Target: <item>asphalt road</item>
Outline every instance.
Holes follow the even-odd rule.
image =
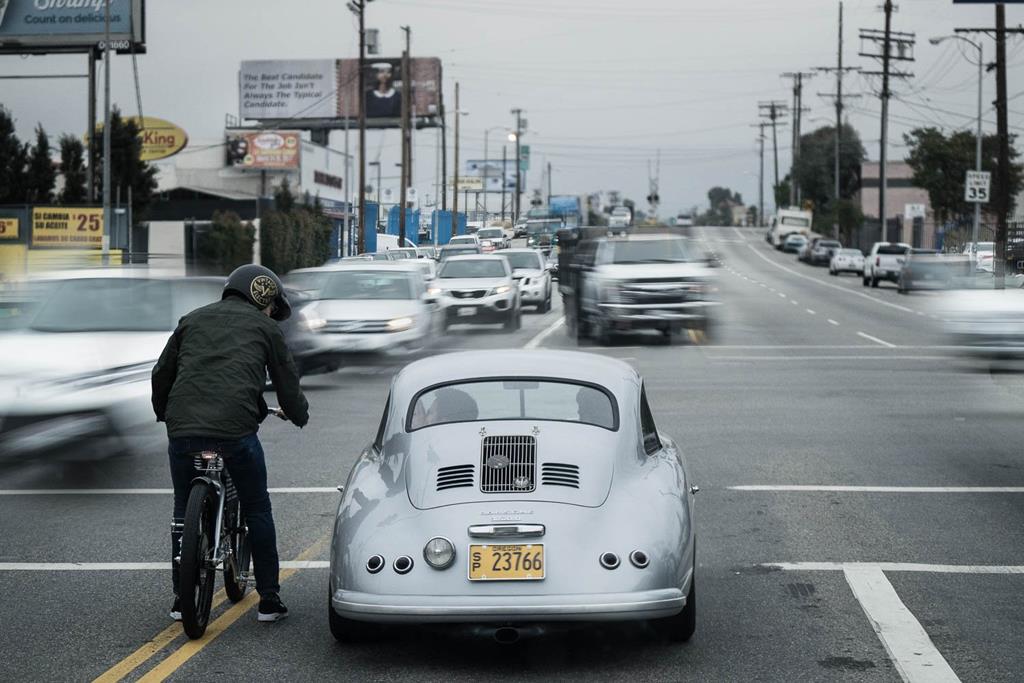
[[[41,464],[0,470],[0,680],[172,680],[472,680],[500,678],[559,680],[901,680],[1015,681],[1024,669],[1024,456],[1019,448],[1024,376],[970,365],[948,356],[926,296],[899,296],[891,285],[867,290],[856,276],[835,277],[773,251],[753,229],[709,228],[697,231],[724,262],[718,273],[719,318],[712,344],[698,346],[685,339],[667,347],[644,335],[618,337],[611,347],[584,349],[624,359],[643,372],[657,422],[684,447],[698,493],[698,633],[685,646],[660,643],[645,625],[624,625],[553,634],[504,647],[478,637],[412,628],[373,645],[340,646],[328,634],[325,605],[327,571],[317,565],[288,572],[281,593],[293,616],[277,625],[256,624],[254,609],[217,607],[218,620],[205,640],[188,644],[166,617],[171,598],[168,571],[124,568],[124,563],[165,563],[171,498],[163,492],[85,493],[90,489],[165,489],[170,486],[163,453],[83,469]],[[275,420],[262,430],[272,487],[329,490],[273,493],[281,556],[286,560],[324,560],[340,484],[363,444],[372,438],[396,364],[348,369],[304,380],[313,418],[302,432]],[[572,347],[557,307],[546,315],[527,314],[521,332],[456,327],[427,353],[483,348]],[[92,569],[69,571],[52,563],[102,563]],[[78,493],[42,494],[39,489],[70,489]]]

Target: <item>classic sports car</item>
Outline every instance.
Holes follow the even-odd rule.
[[[359,456],[344,488],[332,538],[329,602],[330,630],[339,641],[359,640],[377,632],[382,624],[462,623],[489,630],[499,642],[515,642],[524,628],[533,631],[547,622],[651,620],[657,631],[672,640],[688,640],[695,630],[693,495],[676,443],[656,430],[639,374],[624,362],[581,352],[517,351],[454,353],[412,363],[396,376],[375,440]]]

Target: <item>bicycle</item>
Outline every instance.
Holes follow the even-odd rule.
[[[183,522],[172,522],[172,532],[181,532],[179,553],[173,560],[179,564],[179,594],[183,628],[188,638],[197,639],[203,636],[208,625],[217,571],[223,572],[225,593],[234,604],[241,601],[254,578],[250,570],[251,556],[245,521],[235,488],[220,453],[213,451],[204,451],[192,454],[196,476],[192,481]],[[269,412],[284,420],[288,420],[280,408],[271,407]]]

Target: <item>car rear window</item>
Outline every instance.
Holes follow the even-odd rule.
[[[781,218],[780,223],[783,225],[802,227],[810,227],[810,220],[802,217],[797,217],[785,216]]]
[[[841,247],[841,243],[837,241],[820,241],[818,244],[819,247],[830,248],[834,248]]]
[[[879,247],[876,253],[883,255],[902,255],[908,253],[908,248],[903,246],[891,245],[884,245]]]
[[[618,429],[618,410],[616,402],[608,391],[595,385],[552,379],[514,378],[451,383],[429,388],[419,393],[412,402],[407,417],[407,431],[413,431],[427,427],[450,423],[503,420],[536,420],[573,422],[591,425],[614,431]]]

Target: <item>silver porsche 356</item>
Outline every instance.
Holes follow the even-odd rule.
[[[655,630],[672,640],[688,640],[695,630],[693,494],[677,444],[656,429],[640,375],[625,362],[575,351],[458,352],[412,363],[395,377],[376,437],[357,460],[344,487],[333,534],[329,592],[329,617],[332,634],[340,641],[363,639],[384,624],[463,623],[490,630],[499,642],[517,641],[521,630],[555,622],[651,620]]]

